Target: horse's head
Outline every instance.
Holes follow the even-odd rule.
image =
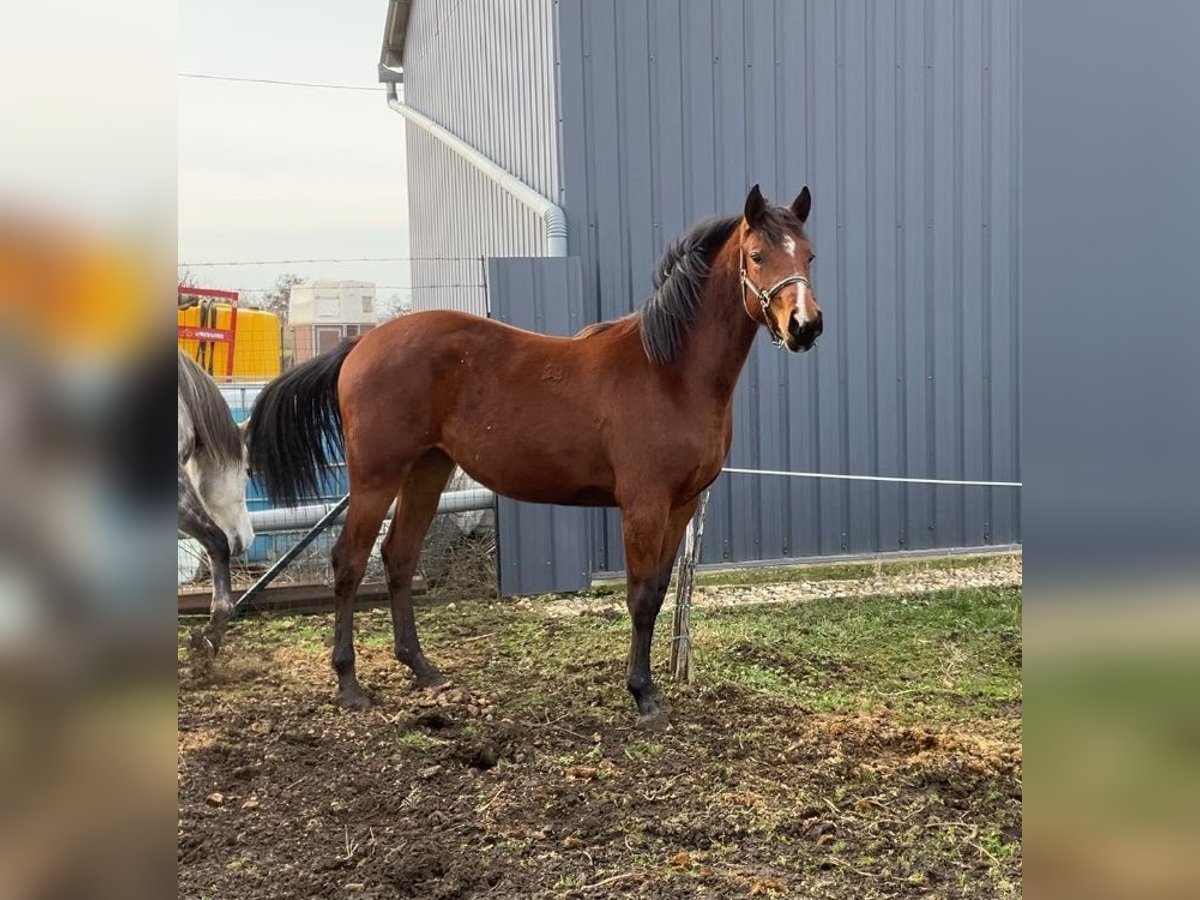
[[[246,457],[244,452],[239,463],[207,457],[201,459],[193,458],[188,465],[189,474],[212,519],[225,533],[229,543],[231,555],[236,557],[248,550],[255,537],[246,501],[246,489],[249,475]]]
[[[811,193],[806,185],[788,208],[769,205],[756,184],[747,197],[740,234],[740,277],[743,303],[749,317],[767,327],[777,345],[784,345],[793,352],[809,350],[823,331],[822,311],[816,302],[810,279],[811,266],[815,257],[804,229],[811,205]]]

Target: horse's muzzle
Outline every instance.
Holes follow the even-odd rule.
[[[254,540],[255,536],[254,532],[247,518],[243,525],[231,534],[227,534],[230,548],[231,557],[237,557],[241,556],[248,551]]]
[[[823,316],[819,310],[816,317],[802,324],[798,320],[794,315],[789,320],[787,338],[785,342],[789,350],[793,352],[801,352],[809,350],[823,331]]]

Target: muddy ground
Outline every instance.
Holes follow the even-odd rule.
[[[550,601],[461,603],[423,607],[417,615],[427,651],[452,681],[444,691],[417,692],[390,653],[390,621],[382,609],[358,613],[359,673],[379,702],[369,713],[344,713],[331,705],[330,616],[255,618],[237,623],[212,671],[194,671],[179,645],[179,896],[191,898],[427,897],[1014,897],[1021,893],[1020,591],[1012,586],[966,586],[935,591],[755,604],[752,585],[738,607],[700,607],[692,614],[697,651],[694,684],[674,684],[665,673],[671,610],[664,608],[654,670],[672,706],[668,731],[641,731],[622,681],[629,620],[611,609],[582,608],[565,615]]]

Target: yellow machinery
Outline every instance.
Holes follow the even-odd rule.
[[[277,315],[262,310],[239,308],[237,293],[181,287],[179,293],[178,322],[178,346],[218,381],[267,381],[281,374],[282,348],[281,322]],[[229,356],[231,344],[233,348],[232,361]]]

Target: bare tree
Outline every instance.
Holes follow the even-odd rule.
[[[278,315],[282,323],[287,324],[290,292],[292,287],[304,283],[306,279],[296,274],[288,273],[279,276],[276,280],[274,286],[262,294],[256,305],[260,308]]]
[[[392,292],[384,302],[381,310],[387,318],[396,317],[411,312],[411,302],[404,298],[398,293]]]

